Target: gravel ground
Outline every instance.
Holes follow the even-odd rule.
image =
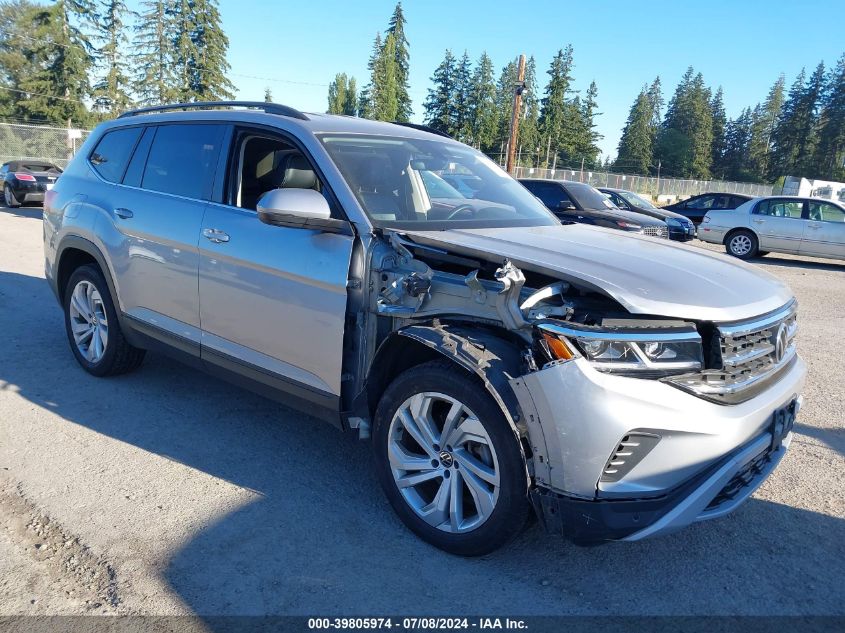
[[[845,614],[842,567],[845,556],[845,380],[845,357],[841,341],[845,300],[845,263],[771,255],[756,263],[788,282],[800,299],[800,352],[809,365],[809,381],[793,447],[778,469],[748,503],[730,516],[652,541],[580,549],[533,526],[507,549],[478,560],[450,557],[420,542],[400,525],[380,492],[371,466],[369,446],[324,424],[153,354],[136,374],[108,380],[92,378],[77,367],[65,340],[60,310],[43,279],[40,209],[0,209],[0,615],[29,614],[413,614]]]

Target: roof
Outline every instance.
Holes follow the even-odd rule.
[[[102,125],[110,128],[142,124],[182,121],[224,121],[252,123],[277,126],[283,121],[286,129],[299,129],[315,134],[362,134],[388,136],[413,139],[436,140],[444,142],[456,142],[436,133],[413,127],[388,122],[374,121],[351,116],[314,113],[304,113],[304,118],[277,114],[254,109],[217,109],[180,110],[161,112],[140,113],[133,115],[126,115]]]

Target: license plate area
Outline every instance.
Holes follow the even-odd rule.
[[[796,400],[793,400],[787,405],[778,409],[773,413],[772,420],[770,424],[770,431],[772,438],[770,449],[773,452],[780,449],[785,438],[793,430],[796,414]]]

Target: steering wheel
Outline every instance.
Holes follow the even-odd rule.
[[[460,213],[464,211],[470,211],[475,213],[475,209],[473,205],[465,203],[463,203],[454,208],[450,214],[445,218],[446,221],[451,220]]]

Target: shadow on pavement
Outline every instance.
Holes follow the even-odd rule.
[[[809,256],[802,259],[796,259],[779,256],[773,253],[765,256],[752,259],[750,262],[764,267],[775,266],[790,268],[797,268],[809,270],[814,270],[838,272],[845,272],[845,262],[841,263],[835,263],[828,260],[816,260]]]
[[[0,206],[0,213],[31,219],[41,219],[43,215],[43,211],[42,207],[23,207],[13,208]]]
[[[845,520],[754,498],[731,516],[652,541],[580,549],[544,532],[535,524],[509,547],[485,558],[468,560],[449,556],[422,543],[404,529],[381,494],[371,466],[369,445],[319,422],[153,354],[137,374],[111,379],[94,379],[76,366],[65,339],[60,311],[43,279],[0,271],[0,378],[35,405],[49,409],[64,419],[254,491],[261,497],[195,533],[172,557],[164,573],[170,586],[190,608],[200,615],[253,614],[556,614],[579,613],[604,614],[799,614],[844,613],[841,572],[845,539]]]

